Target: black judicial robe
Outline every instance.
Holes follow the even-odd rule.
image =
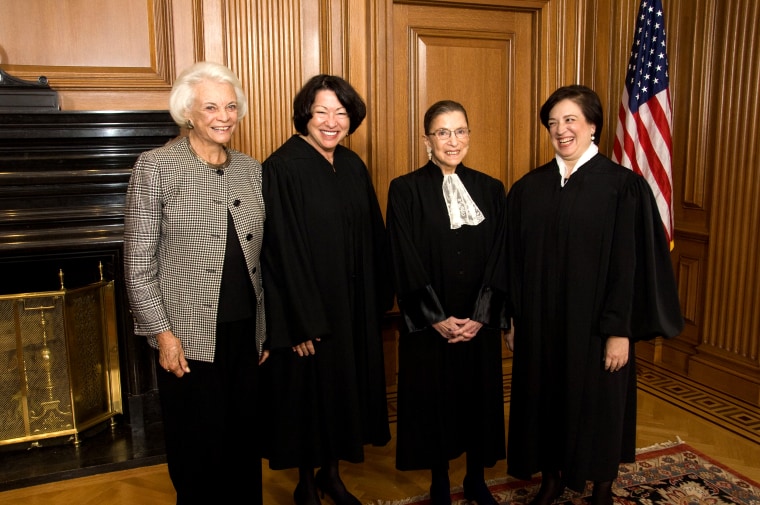
[[[363,461],[363,444],[383,445],[390,441],[380,318],[392,307],[393,297],[385,227],[375,192],[365,164],[354,152],[340,145],[335,149],[333,166],[299,135],[293,135],[263,163],[263,190],[267,214],[261,257],[271,355],[263,366],[268,393],[262,417],[270,423],[264,434],[265,454],[272,469],[280,469],[301,466],[319,467],[332,458],[358,462]],[[290,349],[295,344],[318,337],[315,356],[300,357]]]
[[[562,189],[556,160],[525,174],[509,191],[507,209],[511,296],[514,306],[515,340],[508,440],[508,473],[523,480],[544,469],[561,468],[571,489],[581,490],[587,481],[616,479],[619,463],[635,460],[636,384],[634,342],[661,336],[670,338],[682,332],[683,323],[669,249],[652,191],[644,178],[598,154],[575,172]],[[630,337],[630,363],[614,374],[603,370],[604,339],[610,335]]]
[[[479,225],[451,229],[442,190],[443,175],[439,167],[430,161],[425,167],[392,180],[386,217],[391,246],[398,302],[404,321],[399,342],[397,441],[396,467],[401,470],[427,469],[455,458],[472,448],[489,468],[506,457],[505,440],[501,329],[509,326],[505,311],[506,295],[506,261],[504,257],[504,215],[506,204],[506,191],[500,181],[460,164],[455,171],[485,218]],[[450,344],[430,325],[451,315],[461,318],[472,318],[486,324],[472,341]]]

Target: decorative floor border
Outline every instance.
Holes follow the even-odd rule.
[[[693,381],[687,378],[649,364],[645,362],[638,361],[638,388],[723,427],[756,443],[760,443],[760,408]]]
[[[756,443],[760,443],[760,408],[748,404],[686,378],[659,368],[640,360],[637,364],[638,383],[639,389],[680,407],[687,411],[717,424]],[[388,397],[389,419],[392,423],[396,421],[396,404],[397,396],[396,385],[387,387]],[[505,403],[509,403],[511,390],[511,374],[505,373],[503,377],[504,399]]]

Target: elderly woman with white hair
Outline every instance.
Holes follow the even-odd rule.
[[[138,156],[126,194],[124,263],[126,287],[133,317],[135,334],[144,336],[155,351],[156,372],[162,411],[169,474],[177,494],[177,505],[223,501],[225,496],[246,496],[249,503],[262,504],[262,492],[258,420],[259,365],[269,356],[264,348],[265,320],[259,258],[265,217],[261,183],[262,169],[260,162],[227,146],[240,120],[247,114],[247,101],[238,78],[226,66],[202,61],[185,70],[175,82],[170,97],[170,111],[175,122],[186,129],[187,135]],[[249,464],[239,465],[241,453]]]

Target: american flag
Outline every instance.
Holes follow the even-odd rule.
[[[671,248],[673,248],[672,180],[671,164],[672,142],[672,110],[669,88],[669,79],[664,14],[661,0],[641,0],[619,113],[613,150],[613,160],[643,175],[652,188]]]

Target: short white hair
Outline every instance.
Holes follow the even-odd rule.
[[[180,126],[186,126],[187,119],[185,113],[193,107],[196,97],[196,84],[207,81],[231,84],[236,94],[238,117],[239,121],[247,114],[248,104],[240,80],[228,67],[217,63],[209,62],[198,62],[184,70],[174,82],[169,101],[169,112],[176,123]]]

